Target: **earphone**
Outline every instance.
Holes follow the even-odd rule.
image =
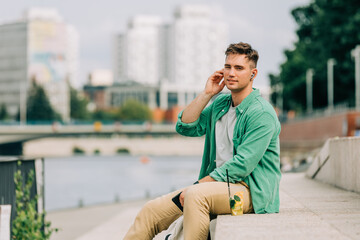
[[[250,80],[253,79],[254,75],[255,76],[254,72],[251,76]]]

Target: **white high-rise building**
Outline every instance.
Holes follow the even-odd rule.
[[[170,75],[170,81],[182,85],[200,86],[203,87],[210,74],[223,67],[225,55],[224,55],[228,42],[228,26],[223,21],[216,19],[211,7],[204,5],[184,5],[177,8],[175,12],[175,17],[171,31],[170,53],[172,57]]]
[[[64,23],[60,15],[54,9],[32,8],[25,12],[23,19],[8,23],[0,24],[0,103],[4,103],[11,115],[15,115],[20,111],[21,120],[26,120],[25,116],[27,93],[29,87],[32,80],[34,80],[39,84],[43,85],[52,106],[62,117],[65,121],[69,120],[70,112],[70,99],[67,81],[74,82],[77,76],[78,48],[78,39],[76,30]]]
[[[160,50],[160,28],[162,25],[162,21],[160,17],[156,16],[139,15],[130,20],[126,34],[117,36],[115,43],[115,78],[117,82],[132,81],[145,84],[158,84],[160,76],[160,56],[159,58]]]
[[[225,53],[228,42],[228,25],[220,19],[212,8],[206,5],[184,5],[177,8],[174,15],[174,20],[168,24],[163,24],[159,18],[142,16],[136,17],[130,22],[128,31],[124,34],[118,35],[115,41],[114,56],[114,67],[115,81],[124,83],[134,81],[139,83],[151,85],[159,87],[158,97],[157,101],[162,109],[167,109],[172,106],[185,106],[190,103],[203,88],[209,76],[216,70],[223,68]]]
[[[67,72],[68,72],[67,79],[72,86],[76,88],[80,88],[82,84],[79,77],[79,34],[76,28],[72,25],[67,25],[66,33],[67,37],[67,41],[66,52]]]

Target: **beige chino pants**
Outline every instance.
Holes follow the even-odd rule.
[[[184,236],[185,240],[206,240],[209,232],[210,214],[218,215],[223,214],[230,214],[230,209],[227,182],[207,182],[189,186],[186,191],[184,206],[184,212],[182,213],[176,205],[172,202],[172,198],[183,190],[178,190],[150,201],[144,205],[142,209],[138,214],[133,224],[130,228],[124,239],[127,240],[149,240],[154,239],[155,235],[168,228],[170,224],[183,214],[184,214]],[[232,197],[236,192],[244,191],[244,213],[249,213],[253,212],[250,193],[248,187],[241,183],[230,184],[231,193]]]

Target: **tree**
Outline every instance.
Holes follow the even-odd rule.
[[[360,43],[360,34],[359,30],[360,22],[360,2],[356,0],[313,0],[309,5],[293,9],[291,13],[298,26],[297,32],[298,40],[295,44],[294,49],[284,51],[286,59],[284,63],[280,65],[280,73],[277,75],[272,74],[270,77],[270,83],[272,87],[280,81],[283,85],[284,110],[291,110],[304,111],[306,107],[306,70],[310,68],[314,69],[315,74],[313,80],[313,104],[315,108],[327,107],[327,59],[334,58],[337,62],[334,71],[334,98],[335,104],[346,103],[350,106],[354,106],[354,64],[350,52],[356,45]],[[271,98],[275,99],[276,92]]]
[[[152,119],[152,116],[151,111],[148,106],[138,101],[131,99],[127,101],[126,101],[122,107],[121,107],[117,116],[120,120],[139,121],[147,121]]]
[[[70,86],[70,115],[71,119],[83,120],[87,120],[91,118],[89,111],[87,109],[88,102],[86,98],[80,96],[77,90],[75,89]]]
[[[44,89],[41,85],[39,85],[34,81],[32,81],[32,85],[29,91],[29,95],[27,101],[27,120],[33,121],[44,120],[60,120],[61,118],[59,114],[53,109],[47,96]]]
[[[7,110],[6,106],[3,102],[3,104],[1,104],[0,113],[0,120],[4,120],[8,119],[9,116]]]
[[[108,111],[103,110],[99,109],[101,110],[97,110],[92,114],[92,118],[93,120],[102,121],[112,121],[116,119],[116,114],[111,111],[108,110]]]

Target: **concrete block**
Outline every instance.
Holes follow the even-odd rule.
[[[329,139],[318,154],[313,163],[307,172],[307,176],[311,178],[315,177],[315,179],[350,191],[354,191],[360,193],[360,137],[345,137],[343,138],[337,138]]]
[[[327,160],[329,156],[329,147],[331,139],[328,139],[324,144],[320,151],[315,157],[312,164],[309,168],[306,174],[309,178],[313,178],[317,173],[319,169]]]

